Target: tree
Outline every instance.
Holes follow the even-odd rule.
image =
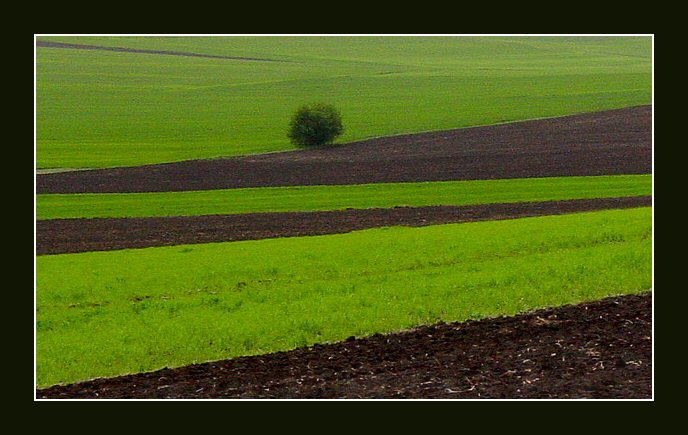
[[[294,145],[305,147],[318,146],[330,143],[343,132],[343,128],[340,114],[334,106],[321,103],[301,106],[293,116],[290,122],[288,137]]]

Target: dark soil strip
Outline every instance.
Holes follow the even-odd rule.
[[[582,176],[624,174],[649,174],[652,170],[651,106],[636,107],[548,119],[482,127],[372,139],[333,147],[221,159],[199,160],[157,165],[46,174],[36,175],[37,193],[120,192],[176,191],[268,186],[349,184],[565,176]]]
[[[652,314],[651,293],[646,293],[539,311],[524,315],[425,327],[390,335],[377,334],[365,339],[351,338],[343,342],[266,355],[241,358],[55,387],[37,391],[36,398],[148,398],[155,399],[286,398],[290,399],[311,398],[423,398],[454,399],[499,398],[506,399],[535,398],[652,399]]]
[[[135,53],[161,55],[165,55],[206,58],[251,61],[282,62],[289,62],[287,61],[264,58],[240,57],[217,55],[195,53],[174,51],[162,50],[139,49],[122,47],[114,47],[66,43],[41,40],[36,40],[36,47],[55,48],[80,49],[85,50],[96,50]]]
[[[651,196],[644,197],[606,198],[597,199],[465,206],[400,207],[385,209],[352,209],[333,211],[266,213],[177,217],[70,219],[41,220],[36,222],[37,255],[54,254],[201,243],[340,233],[368,228],[399,225],[418,226],[446,223],[504,219],[607,209],[651,206]]]

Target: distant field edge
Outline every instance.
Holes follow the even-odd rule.
[[[449,133],[457,131],[462,131],[480,128],[498,126],[507,126],[513,124],[525,123],[537,121],[545,121],[591,114],[610,112],[621,110],[630,109],[651,108],[653,104],[632,104],[628,105],[621,105],[609,108],[577,111],[558,115],[535,117],[495,122],[483,124],[478,124],[457,128],[434,130],[417,131],[412,133],[403,133],[380,136],[372,136],[349,142],[353,143],[365,142],[373,140],[391,138],[401,138],[412,137],[416,135],[435,134]],[[299,149],[291,149],[293,150],[273,151],[260,154],[266,154],[282,152],[292,152],[299,151]],[[331,145],[333,146],[346,146],[347,143]]]
[[[69,49],[94,50],[110,51],[132,53],[142,54],[163,55],[220,59],[247,61],[280,62],[290,62],[286,60],[271,59],[265,58],[243,57],[228,56],[176,51],[129,48],[125,47],[113,47],[83,44],[66,43],[53,41],[36,40],[36,46],[46,48]]]

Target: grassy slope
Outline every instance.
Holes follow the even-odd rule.
[[[251,62],[112,52],[37,48],[37,167],[108,167],[272,151],[290,148],[285,135],[289,117],[298,105],[320,99],[338,105],[343,115],[346,131],[339,141],[402,133],[443,129],[644,104],[651,102],[651,38],[608,37],[604,38],[499,37],[236,37],[224,38],[131,38],[55,37],[50,39],[70,42],[282,59],[291,62]]]
[[[465,205],[506,202],[538,201],[651,195],[651,175],[621,175],[623,176],[564,177],[446,182],[400,183],[330,186],[312,186],[234,189],[205,191],[125,194],[52,194],[38,195],[36,205],[37,219],[112,217],[177,216],[265,212],[329,210],[352,208],[386,208],[396,206]]]
[[[527,310],[646,290],[651,286],[651,208],[643,208],[558,216],[413,228],[385,228],[335,235],[37,257],[37,382],[40,386],[250,354],[257,354],[377,332],[392,331],[427,323],[512,314]]]

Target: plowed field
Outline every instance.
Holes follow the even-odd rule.
[[[247,240],[342,233],[362,229],[396,225],[413,226],[515,218],[651,205],[651,197],[629,197],[579,200],[461,206],[405,207],[309,212],[258,213],[176,217],[67,219],[37,220],[36,254],[54,254],[201,243]]]
[[[333,147],[221,159],[187,161],[167,164],[55,173],[37,175],[37,193],[82,193],[182,191],[250,187],[302,185],[323,185],[517,178],[557,176],[581,176],[652,173],[651,106],[640,106],[631,108],[499,125],[374,139]]]
[[[617,297],[589,303],[543,310],[514,317],[427,326],[391,335],[377,335],[268,355],[253,356],[37,390],[36,398],[576,398],[650,398],[652,394],[652,295],[648,292],[640,295]],[[641,106],[551,119],[375,139],[325,148],[240,157],[121,168],[54,173],[37,175],[37,193],[78,193],[182,191],[265,186],[359,184],[369,183],[652,173],[651,106]],[[388,225],[419,225],[532,216],[651,205],[650,197],[639,197],[455,207],[429,207],[187,217],[111,219],[58,219],[37,222],[37,254],[46,254],[334,233]]]
[[[221,361],[49,388],[37,392],[37,398],[228,398],[380,398],[434,398],[438,399],[521,398],[650,398],[652,391],[652,358],[651,295],[643,294],[608,299],[580,305],[573,305],[516,316],[423,327],[398,334],[380,335],[286,352]]]

